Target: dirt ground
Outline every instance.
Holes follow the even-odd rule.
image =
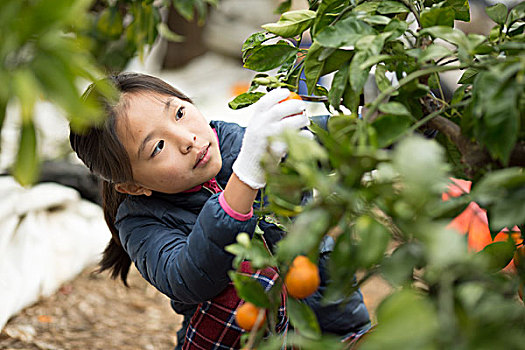
[[[107,273],[100,274],[94,273],[95,266],[86,269],[76,278],[63,286],[54,294],[25,309],[9,321],[0,334],[0,349],[55,350],[77,349],[86,350],[112,349],[127,350],[143,349],[148,350],[173,349],[177,330],[182,319],[172,311],[167,298],[145,282],[134,268],[130,272],[128,280],[130,288],[126,288],[119,280],[111,280]]]
[[[130,288],[126,288],[119,280],[111,280],[107,274],[95,274],[95,267],[89,267],[73,280],[63,286],[54,294],[25,309],[9,321],[0,334],[0,349],[49,350],[100,350],[104,349],[133,350],[164,350],[173,349],[176,337],[176,331],[180,327],[181,317],[172,311],[167,298],[145,282],[133,267],[128,278]],[[379,303],[388,293],[390,289],[384,281],[377,278],[369,281],[362,289],[366,303],[374,320],[374,311]]]

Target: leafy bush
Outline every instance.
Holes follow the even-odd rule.
[[[229,104],[240,109],[261,97],[260,86],[270,88],[285,86],[296,91],[301,80],[305,81],[309,93],[325,97],[326,105],[333,114],[328,123],[328,131],[312,124],[318,142],[287,134],[283,136],[289,147],[288,157],[280,167],[267,166],[269,207],[289,232],[272,257],[265,252],[257,236],[251,241],[242,236],[230,251],[260,267],[276,263],[284,277],[294,256],[305,254],[315,260],[319,243],[328,232],[337,238],[330,266],[331,282],[324,299],[333,300],[346,296],[374,275],[381,275],[394,286],[395,292],[381,303],[377,311],[378,326],[358,344],[360,349],[402,348],[435,349],[522,348],[525,325],[525,311],[516,294],[525,277],[523,267],[510,274],[501,272],[523,241],[521,233],[516,239],[493,243],[480,252],[469,251],[466,238],[447,225],[473,200],[487,210],[492,237],[504,228],[525,230],[525,134],[521,127],[525,121],[525,2],[510,10],[502,3],[485,9],[496,24],[488,36],[465,33],[453,27],[454,20],[469,21],[469,1],[457,0],[396,1],[310,0],[310,9],[284,12],[278,22],[264,25],[263,30],[250,36],[243,45],[244,66],[258,72],[248,92],[239,96]],[[290,297],[289,310],[291,322],[299,332],[289,334],[287,343],[310,349],[343,347],[337,339],[321,334],[311,309]],[[254,304],[273,310],[278,302],[278,290],[263,297],[252,283],[246,283],[232,274],[240,295]],[[473,181],[472,192],[446,201],[441,200],[452,176]],[[445,97],[439,79],[439,72],[462,70],[459,86],[449,99]],[[283,340],[276,336],[262,342],[263,330],[248,336],[249,346],[256,344],[258,349],[278,348]],[[366,99],[361,115],[358,107],[362,104],[370,74],[378,89],[374,99]],[[333,73],[332,85],[327,89],[318,84],[319,77]],[[315,199],[302,206],[302,193],[315,189]],[[308,49],[300,45],[308,33],[312,40]],[[349,276],[357,272],[362,276],[355,284]],[[280,6],[286,11],[287,1]]]

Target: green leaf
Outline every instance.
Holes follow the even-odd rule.
[[[374,266],[382,260],[389,242],[390,235],[387,229],[381,224],[369,216],[363,215],[356,220],[355,229],[359,238],[359,247],[357,256],[360,267],[369,268]]]
[[[262,285],[253,278],[249,276],[240,274],[233,271],[229,273],[231,279],[233,282],[240,298],[246,301],[250,302],[259,307],[266,308],[270,308],[271,304],[269,299]]]
[[[391,82],[386,76],[387,69],[385,65],[377,65],[376,67],[375,74],[375,78],[376,84],[378,87],[380,91],[384,91],[392,86]],[[399,94],[396,90],[395,92],[391,94],[391,96],[395,96]]]
[[[504,24],[507,18],[508,9],[505,5],[501,3],[498,3],[493,6],[485,7],[485,11],[487,14],[495,23],[500,24]]]
[[[174,42],[181,42],[185,40],[184,36],[179,35],[170,30],[168,26],[163,22],[161,22],[157,24],[157,30],[161,37],[169,41]]]
[[[395,18],[390,21],[390,22],[384,29],[384,33],[381,33],[386,36],[386,41],[391,41],[396,39],[405,33],[408,28],[408,22],[404,21]]]
[[[525,18],[525,2],[522,2],[516,6],[510,11],[508,16],[506,25],[509,27],[514,23],[517,21]]]
[[[518,138],[518,133],[520,121],[520,110],[518,106],[519,91],[523,91],[514,77],[521,68],[518,63],[507,67],[488,71],[479,72],[474,81],[472,90],[473,96],[472,104],[473,106],[472,113],[474,117],[474,134],[482,144],[486,146],[493,158],[501,160],[504,164],[508,163],[511,153]],[[505,134],[505,138],[500,136]]]
[[[366,341],[359,345],[359,350],[384,349],[390,348],[395,349],[434,349],[439,330],[439,325],[437,313],[429,299],[423,295],[409,289],[405,289],[396,292],[383,300],[377,310],[377,327],[366,337]]]
[[[434,7],[429,9],[423,10],[420,17],[421,27],[426,28],[439,25],[443,26],[452,27],[454,26],[454,12],[452,8],[448,7]]]
[[[370,68],[366,69],[361,68],[362,64],[369,58],[368,52],[358,51],[354,56],[350,64],[349,77],[350,84],[353,90],[359,95],[360,95],[367,80],[369,74]]]
[[[480,71],[480,69],[471,67],[469,67],[463,74],[460,79],[459,78],[458,84],[472,84],[476,76]]]
[[[293,256],[303,254],[317,248],[322,236],[328,231],[329,213],[322,209],[316,209],[300,214],[296,219],[288,235],[286,240],[283,240],[278,243],[279,248],[277,252],[278,258],[282,261],[288,261],[290,256]]]
[[[379,1],[368,1],[364,2],[355,7],[352,11],[355,12],[362,12],[371,13],[377,11],[378,7],[379,7],[380,3]]]
[[[236,97],[231,101],[228,104],[229,107],[234,110],[240,109],[248,106],[258,101],[261,97],[265,95],[264,93],[260,92],[247,92],[241,94]]]
[[[356,282],[354,278],[348,278],[348,276],[353,276],[358,267],[358,261],[357,257],[359,248],[355,241],[355,237],[351,237],[351,232],[347,230],[341,233],[337,238],[334,248],[330,255],[330,259],[328,263],[329,274],[331,281],[323,293],[325,300],[334,301],[340,300],[349,294],[356,290]]]
[[[260,46],[263,42],[267,40],[267,38],[264,32],[256,32],[249,36],[245,41],[242,46],[243,60],[250,52],[250,50]]]
[[[304,71],[308,93],[313,95],[320,77],[324,75],[340,69],[342,65],[347,63],[353,55],[353,51],[339,50],[328,49],[321,47],[318,43],[314,42],[310,48],[304,60]],[[320,58],[326,55],[328,55],[323,59]]]
[[[433,26],[435,27],[426,28],[421,30],[420,34],[429,34],[434,37],[442,39],[468,51],[469,43],[466,35],[460,30],[444,26]]]
[[[293,37],[302,33],[309,28],[313,21],[316,15],[316,11],[306,10],[296,10],[283,13],[278,22],[262,25],[262,28],[270,32],[285,38]]]
[[[314,42],[309,49],[307,54],[304,60],[304,73],[306,80],[307,89],[309,94],[312,94],[319,79],[322,73],[324,67],[325,61],[320,61],[318,57],[322,54],[323,50],[322,46]]]
[[[286,0],[282,2],[281,2],[277,8],[276,11],[276,13],[281,13],[281,14],[285,12],[290,10],[291,6],[291,0]]]
[[[118,10],[116,7],[111,7],[103,10],[100,14],[97,21],[97,29],[109,38],[119,38],[123,31],[122,19]]]
[[[252,54],[245,59],[244,66],[246,68],[262,72],[271,70],[278,67],[293,56],[297,54],[297,49],[289,44],[279,43],[271,45],[264,45],[254,49]]]
[[[287,298],[287,311],[290,318],[290,321],[295,328],[305,337],[313,339],[319,339],[321,335],[321,331],[315,315],[309,306],[293,298]]]
[[[365,69],[370,68],[375,65],[381,62],[383,62],[394,59],[394,57],[386,54],[381,54],[383,55],[375,55],[371,57],[368,58],[361,66],[362,69]]]
[[[453,54],[452,51],[442,45],[438,44],[431,44],[423,50],[420,56],[418,57],[421,62],[431,61],[432,60],[436,60]]]
[[[378,15],[371,15],[373,16],[368,16],[360,18],[363,21],[369,24],[376,25],[387,25],[392,20],[390,17]]]
[[[380,3],[377,9],[377,12],[381,14],[393,14],[409,12],[409,10],[406,6],[401,3],[396,1],[386,0],[384,1],[380,1]]]
[[[358,110],[360,103],[360,94],[356,93],[349,85],[349,87],[345,89],[343,96],[343,105],[348,108],[351,112],[357,116]]]
[[[324,64],[321,71],[321,76],[328,74],[337,70],[344,64],[348,64],[350,60],[354,54],[354,51],[340,50],[335,50],[324,60]]]
[[[505,227],[511,228],[515,225],[519,225],[525,222],[525,175],[522,168],[508,168],[506,169],[496,170],[485,175],[473,188],[471,194],[472,198],[482,207],[488,210],[489,224],[492,231],[497,232]]]
[[[412,283],[413,274],[414,268],[420,268],[424,261],[424,248],[421,243],[412,242],[410,243],[405,243],[397,247],[389,257],[387,257],[381,265],[381,272],[385,279],[395,286],[400,286]]]
[[[325,161],[327,158],[326,150],[313,140],[301,136],[294,132],[287,130],[282,135],[284,140],[288,145],[287,162],[300,165],[301,167],[295,171],[302,175],[304,179],[310,175],[313,176],[317,175],[319,162]]]
[[[314,37],[322,30],[331,24],[337,16],[337,15],[343,8],[346,5],[339,0],[323,0],[319,5],[316,12],[317,12],[315,20],[313,25],[310,31],[311,36]]]
[[[406,116],[411,117],[411,113],[409,111],[402,103],[396,102],[387,102],[389,103],[384,103],[379,106],[379,110],[384,113],[389,114],[400,116]]]
[[[362,37],[356,42],[356,46],[360,52],[366,52],[370,56],[379,55],[384,45],[385,40],[389,34],[387,33],[383,33],[378,35],[367,35]]]
[[[32,120],[34,107],[37,97],[39,93],[39,84],[35,78],[34,73],[27,69],[17,70],[13,75],[12,82],[14,92],[20,103],[22,122],[28,122]]]
[[[479,255],[483,256],[487,263],[488,269],[492,271],[498,271],[508,265],[512,259],[515,249],[514,243],[511,241],[499,241],[490,244],[486,246],[483,250],[478,253]]]
[[[487,37],[486,36],[472,33],[468,33],[467,37],[469,44],[470,49],[474,52],[476,51],[474,50],[479,50],[483,51],[489,49],[488,53],[489,52],[492,52],[490,46],[486,45],[481,45],[483,44],[487,41]]]
[[[416,233],[422,240],[425,247],[427,263],[427,266],[437,270],[443,270],[451,267],[463,260],[468,250],[467,242],[464,236],[459,235],[457,231],[446,228],[445,223],[441,222],[435,222],[431,223],[426,223],[418,228]],[[439,279],[439,276],[433,278]]]
[[[366,35],[375,34],[375,30],[370,26],[364,22],[353,17],[349,17],[331,26],[327,27],[314,37],[314,41],[320,45],[326,47],[338,48],[348,46],[352,46],[362,37]]]
[[[396,115],[389,114],[378,117],[371,125],[375,128],[377,136],[378,147],[382,148],[390,145],[402,135],[404,134],[411,124],[411,118],[405,115]]]
[[[467,94],[467,89],[470,87],[467,85],[463,85],[459,87],[454,91],[450,104],[452,105],[456,104],[463,100],[466,94]]]
[[[338,109],[340,105],[343,94],[346,88],[350,88],[348,84],[348,79],[349,65],[345,63],[334,75],[332,82],[331,88],[329,92],[329,100],[331,105]]]
[[[192,20],[194,15],[194,1],[192,0],[173,0],[172,3],[176,11],[183,17],[188,21]]]
[[[508,191],[508,196],[505,198],[499,198],[489,207],[490,211],[488,212],[490,227],[493,231],[498,232],[499,229],[507,227],[510,228],[515,225],[519,225],[525,222],[525,181],[521,187],[517,187],[514,191]]]
[[[519,55],[519,53],[525,51],[525,42],[506,42],[499,45],[499,49],[506,52],[508,56],[513,55]]]
[[[467,22],[470,21],[470,8],[468,0],[446,0],[443,5],[443,7],[448,6],[446,7],[451,7],[454,11],[454,19],[455,19]]]
[[[14,177],[22,186],[29,186],[35,183],[39,175],[39,159],[37,151],[37,143],[35,127],[32,121],[27,121],[22,124],[19,142],[19,146],[13,172]]]
[[[409,201],[415,205],[435,195],[439,195],[445,190],[447,182],[447,175],[448,165],[443,161],[445,160],[443,148],[435,141],[416,136],[411,136],[402,140],[394,149],[393,160],[394,167],[399,173],[403,179],[405,188],[404,190],[405,200]]]

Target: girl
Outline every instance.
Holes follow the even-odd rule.
[[[253,233],[258,220],[253,215],[253,205],[265,181],[260,161],[268,145],[268,138],[288,129],[300,129],[309,124],[303,101],[295,100],[282,102],[290,93],[286,89],[274,89],[253,105],[254,115],[245,129],[236,124],[217,121],[208,122],[188,97],[158,78],[140,74],[122,74],[109,78],[121,94],[116,102],[101,99],[92,87],[87,90],[85,98],[95,98],[103,105],[107,114],[104,124],[78,133],[71,131],[70,140],[72,148],[89,169],[103,179],[103,208],[112,236],[100,264],[100,271],[111,270],[113,278],[119,275],[125,284],[131,261],[146,280],[171,299],[173,309],[184,316],[183,327],[178,333],[178,348],[239,348],[242,331],[234,322],[234,313],[240,302],[227,273],[232,269],[233,256],[223,249],[234,242],[239,232]],[[368,326],[370,319],[358,291],[344,307],[335,309],[324,328],[322,316],[319,323],[325,330],[343,334],[358,332]],[[282,237],[283,232],[274,225],[263,220],[258,223],[270,248]],[[262,274],[269,289],[277,275],[271,268]],[[321,317],[323,309],[313,296],[309,303]],[[286,318],[280,317],[280,330],[286,329]]]

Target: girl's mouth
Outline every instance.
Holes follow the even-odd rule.
[[[208,145],[203,147],[199,152],[197,155],[197,158],[195,164],[193,168],[195,169],[196,168],[204,166],[209,160],[211,156],[209,153],[209,149],[210,145],[209,143]]]

